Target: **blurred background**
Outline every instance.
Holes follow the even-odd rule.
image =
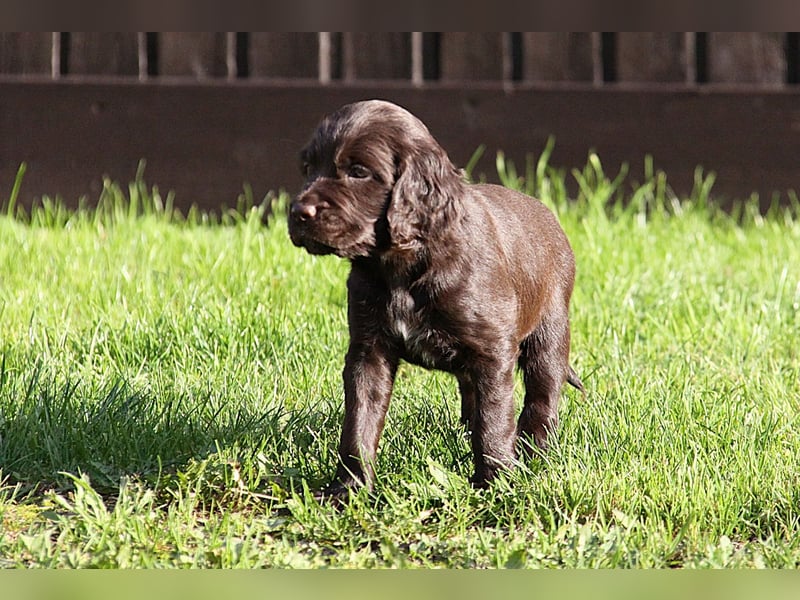
[[[630,164],[630,181],[643,180],[645,157],[649,155],[678,195],[691,192],[697,167],[716,172],[715,196],[721,203],[758,193],[763,206],[788,199],[787,190],[798,188],[800,146],[800,35],[796,32],[279,32],[0,32],[0,198],[8,198],[21,162],[28,166],[18,199],[26,206],[44,196],[60,196],[69,205],[97,200],[105,177],[127,184],[146,161],[144,176],[147,182],[175,192],[175,206],[213,208],[233,205],[246,188],[258,202],[270,191],[296,192],[301,183],[296,156],[321,116],[347,102],[374,97],[395,101],[419,116],[460,167],[465,165],[481,145],[486,148],[474,171],[496,181],[495,156],[501,150],[522,169],[527,155],[539,156],[551,135],[556,141],[550,164],[565,169],[582,168],[590,151],[597,151],[607,174],[615,174],[623,163]]]

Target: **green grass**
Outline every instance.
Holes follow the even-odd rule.
[[[52,200],[26,214],[18,206],[14,188],[0,222],[0,566],[82,567],[429,566],[466,567],[796,567],[800,562],[800,214],[797,204],[760,215],[753,199],[725,214],[707,200],[712,179],[699,172],[692,197],[675,199],[662,175],[649,166],[637,184],[632,176],[608,177],[594,154],[584,170],[567,176],[548,167],[549,148],[520,175],[499,155],[498,168],[507,184],[538,195],[556,211],[575,249],[579,270],[573,302],[573,361],[589,390],[585,399],[565,388],[557,441],[548,455],[521,466],[482,492],[467,485],[471,464],[468,439],[458,424],[457,388],[449,376],[402,365],[381,446],[375,492],[358,494],[343,510],[319,504],[310,496],[333,473],[342,407],[340,375],[346,343],[345,263],[334,258],[314,258],[291,246],[286,233],[285,196],[276,197],[268,226],[261,222],[269,204],[211,215],[194,210],[183,216],[139,179],[124,190],[108,181],[98,208],[71,211]],[[578,181],[578,197],[567,200],[566,180]]]

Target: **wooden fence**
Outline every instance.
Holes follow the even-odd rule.
[[[296,154],[320,116],[345,102],[377,96],[401,103],[424,120],[457,162],[463,164],[481,143],[488,147],[479,169],[491,175],[494,152],[500,149],[520,163],[527,153],[540,153],[549,135],[557,138],[553,162],[564,167],[582,166],[590,149],[596,149],[610,172],[626,161],[635,173],[649,153],[679,193],[690,190],[696,165],[718,172],[717,190],[721,196],[744,197],[757,190],[767,202],[772,192],[800,188],[800,35],[792,32],[763,33],[437,32],[349,33],[41,32],[0,34],[0,199],[8,194],[20,161],[29,165],[21,196],[27,204],[38,196],[59,194],[72,204],[82,195],[96,198],[103,174],[124,182],[133,177],[140,159],[147,159],[146,179],[176,192],[178,205],[197,203],[207,207],[233,203],[246,181],[258,196],[278,188],[297,189]]]

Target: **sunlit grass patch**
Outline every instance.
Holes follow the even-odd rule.
[[[333,474],[342,410],[341,371],[346,344],[346,262],[308,255],[292,246],[286,233],[285,194],[211,215],[195,210],[179,215],[172,199],[139,179],[126,187],[107,181],[98,207],[70,210],[50,199],[26,213],[17,206],[14,191],[0,218],[0,505],[2,566],[279,566],[628,567],[797,566],[798,558],[800,359],[800,227],[796,203],[761,215],[752,199],[725,213],[709,198],[713,178],[698,170],[695,191],[679,199],[650,162],[636,185],[631,174],[607,175],[595,154],[584,169],[567,175],[548,166],[549,149],[519,172],[500,155],[497,168],[505,184],[536,195],[555,211],[574,247],[579,270],[572,304],[573,362],[587,386],[587,398],[564,389],[559,434],[550,453],[507,474],[487,491],[474,491],[466,482],[471,460],[468,439],[458,423],[457,390],[450,376],[402,365],[380,450],[375,493],[359,493],[342,511],[316,502],[310,494]],[[567,197],[568,177],[577,184],[577,198]]]

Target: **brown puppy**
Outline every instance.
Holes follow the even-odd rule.
[[[537,200],[497,185],[469,185],[421,121],[395,104],[373,100],[346,105],[323,120],[300,156],[307,184],[290,206],[289,231],[293,243],[313,254],[334,254],[352,261],[347,285],[350,344],[344,367],[345,413],[336,478],[325,494],[340,495],[357,486],[371,486],[375,458],[399,360],[454,373],[462,396],[461,417],[471,431],[475,468],[472,483],[484,487],[498,471],[514,462],[517,435],[545,449],[547,435],[556,428],[559,393],[565,381],[582,390],[582,384],[568,363],[570,336],[568,311],[575,273],[574,257],[567,239],[552,213]],[[526,389],[524,407],[515,427],[513,393],[515,364],[522,370]]]

